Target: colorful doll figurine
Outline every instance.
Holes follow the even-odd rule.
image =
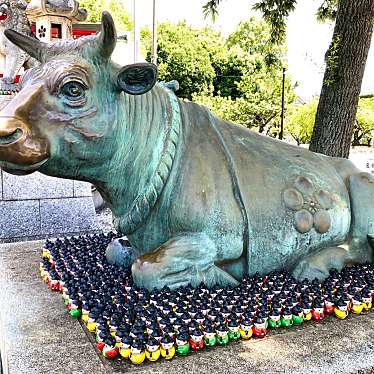
[[[60,286],[59,277],[56,271],[55,270],[51,270],[49,273],[48,282],[48,286],[51,290],[55,292],[59,292],[60,290]]]
[[[347,304],[344,299],[340,298],[338,302],[334,309],[334,313],[336,317],[343,320],[344,319],[348,316],[348,308]]]
[[[334,312],[334,306],[333,299],[332,295],[327,295],[326,297],[325,295],[324,306],[324,314],[328,315],[332,315]]]
[[[166,359],[166,360],[170,360],[174,357],[175,353],[174,341],[173,340],[169,335],[165,335],[161,340],[161,353],[162,357]]]
[[[103,330],[99,332],[96,337],[96,346],[99,351],[102,352],[105,345],[105,341],[109,336],[109,332],[105,330]]]
[[[146,349],[145,353],[147,358],[150,362],[154,362],[158,360],[160,356],[161,353],[160,348],[158,341],[154,338],[153,337],[149,337],[146,343]]]
[[[111,359],[115,358],[118,354],[119,351],[117,347],[116,346],[116,342],[114,337],[110,335],[104,341],[105,344],[104,345],[102,352],[105,358]]]
[[[89,313],[87,323],[87,327],[88,331],[93,332],[97,331],[96,330],[96,319],[98,316],[98,314],[96,310],[93,310]]]
[[[216,335],[211,325],[207,325],[204,330],[204,345],[207,347],[212,347],[216,345],[217,341]]]
[[[325,316],[324,315],[324,304],[322,300],[323,299],[315,299],[314,304],[314,306],[312,310],[312,318],[313,320],[318,322],[323,320]]]
[[[203,334],[197,329],[196,329],[192,331],[190,335],[190,340],[189,342],[192,350],[196,352],[197,351],[201,350],[204,346],[203,338]]]
[[[281,319],[281,323],[282,327],[291,327],[293,324],[292,315],[289,309],[287,308],[285,308],[282,313]]]
[[[270,313],[268,321],[268,326],[271,328],[277,328],[281,327],[281,323],[280,316],[279,312],[276,310],[272,310]]]
[[[363,291],[362,294],[363,309],[366,311],[369,311],[372,307],[372,302],[371,293],[368,291]]]
[[[292,319],[293,325],[300,326],[304,322],[303,313],[301,307],[298,305],[297,305],[292,308]]]
[[[242,339],[247,340],[251,338],[253,333],[253,326],[252,322],[248,319],[243,319],[240,324],[239,328],[239,332],[241,336]]]
[[[69,306],[69,313],[73,319],[78,319],[81,315],[80,303],[78,300],[74,299],[75,300],[71,300]]]
[[[227,329],[226,325],[222,324],[221,324],[217,326],[216,330],[217,344],[220,345],[224,346],[228,344],[229,342],[228,332]]]
[[[122,337],[119,350],[119,354],[124,358],[127,359],[130,357],[131,351],[132,338],[128,335]]]
[[[267,332],[266,327],[266,323],[264,319],[259,317],[257,317],[254,322],[253,331],[253,336],[257,338],[264,338]]]
[[[182,356],[187,356],[190,351],[190,347],[189,338],[187,333],[181,333],[176,336],[176,351],[177,355]]]
[[[352,300],[352,304],[351,309],[352,313],[353,313],[358,315],[362,313],[364,306],[364,305],[362,302],[362,298],[360,294],[361,293],[355,293],[353,296]]]
[[[136,365],[141,365],[144,361],[146,356],[145,353],[143,341],[138,339],[134,339],[131,345],[131,350],[129,358],[132,363]]]
[[[312,317],[311,309],[308,303],[302,303],[301,306],[303,313],[303,317],[305,323],[305,321],[309,321],[313,318]]]
[[[236,341],[240,339],[239,325],[238,324],[236,320],[232,319],[228,322],[228,334],[230,341]]]

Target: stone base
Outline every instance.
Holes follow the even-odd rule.
[[[28,242],[22,243],[0,245],[0,347],[5,374],[79,374],[130,373],[155,374],[176,373],[180,374],[233,373],[307,373],[374,373],[374,310],[367,315],[349,316],[344,322],[331,317],[319,323],[309,322],[303,326],[285,330],[271,331],[268,336],[261,340],[252,339],[246,342],[233,343],[226,347],[218,347],[182,358],[175,358],[169,362],[161,359],[157,362],[136,367],[121,359],[110,361],[100,356],[95,348],[92,335],[86,333],[79,322],[71,319],[63,305],[60,294],[53,294],[41,281],[38,269],[42,242]]]

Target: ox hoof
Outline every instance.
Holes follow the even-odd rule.
[[[344,248],[338,247],[329,247],[316,254],[308,257],[300,262],[294,269],[292,273],[294,277],[300,280],[307,278],[307,279],[312,280],[316,278],[321,281],[325,279],[329,274],[329,270],[333,268],[340,271],[345,265],[348,259],[348,252]]]
[[[166,286],[172,289],[184,286],[191,285],[195,287],[202,283],[210,287],[216,284],[224,286],[228,285],[233,287],[238,285],[239,283],[236,279],[218,267],[213,264],[203,269],[196,265],[194,266],[188,266],[182,269],[169,270],[165,267],[160,266],[160,263],[147,261],[146,259],[139,258],[132,264],[132,274],[135,284],[139,287],[143,287],[150,290],[155,288],[160,289]]]

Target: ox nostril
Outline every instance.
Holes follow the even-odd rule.
[[[7,145],[15,142],[21,138],[23,134],[23,133],[22,129],[18,128],[14,129],[8,129],[4,130],[0,129],[0,146],[5,145]]]

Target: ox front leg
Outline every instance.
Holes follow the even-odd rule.
[[[215,265],[215,260],[217,256],[216,244],[205,234],[191,234],[189,235],[176,237],[168,241],[151,253],[142,256],[137,259],[132,266],[132,273],[134,281],[138,286],[146,288],[150,290],[156,287],[159,289],[165,286],[172,288],[189,285],[195,286],[204,283],[209,287],[215,284],[235,286],[239,283],[230,275]]]

